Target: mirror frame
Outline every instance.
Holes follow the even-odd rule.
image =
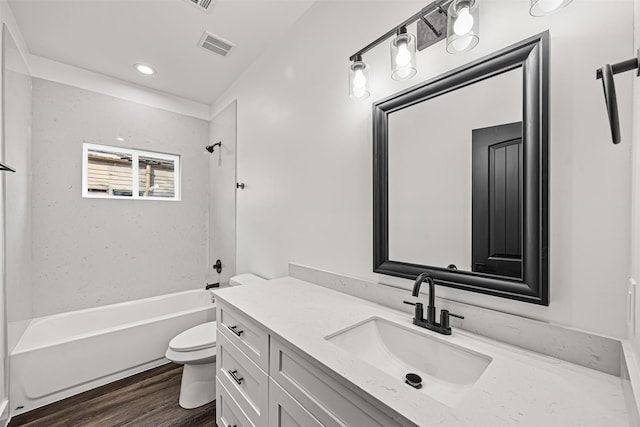
[[[548,169],[549,109],[548,97],[549,47],[549,32],[546,31],[420,84],[397,93],[373,104],[373,272],[414,280],[422,272],[429,272],[436,284],[459,289],[542,305],[549,305]],[[389,114],[458,89],[521,67],[523,71],[523,163],[524,167],[523,184],[523,278],[513,278],[403,262],[389,259],[388,168],[388,118]]]

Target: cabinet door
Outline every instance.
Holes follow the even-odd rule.
[[[323,427],[323,425],[306,410],[274,381],[270,378],[269,385],[269,427]]]
[[[303,357],[271,336],[270,377],[289,394],[306,408],[316,419],[320,420],[325,427],[359,426],[374,427],[397,427],[401,425],[371,403],[343,386],[313,365]]]
[[[229,392],[224,385],[218,379],[216,387],[216,422],[219,427],[255,427],[255,426],[241,409],[238,403],[231,396]]]

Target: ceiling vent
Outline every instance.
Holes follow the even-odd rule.
[[[220,55],[223,56],[227,56],[231,49],[235,47],[235,44],[209,32],[205,31],[199,41],[198,46]]]
[[[197,9],[206,13],[208,13],[213,9],[213,5],[215,2],[215,0],[183,0],[186,2],[197,8]]]

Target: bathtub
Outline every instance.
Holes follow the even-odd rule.
[[[169,341],[177,334],[193,326],[215,319],[215,306],[210,291],[194,290],[59,314],[33,319],[11,353],[9,361],[11,416],[16,415],[169,362],[163,357]]]

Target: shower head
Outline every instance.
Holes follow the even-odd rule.
[[[221,141],[214,144],[210,145],[209,145],[205,147],[206,149],[209,153],[213,153],[216,146],[220,146],[221,148]]]

